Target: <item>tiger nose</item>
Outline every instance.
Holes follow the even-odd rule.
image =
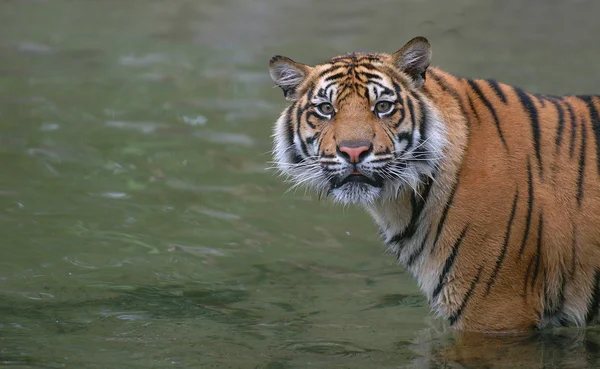
[[[337,149],[339,155],[343,157],[347,160],[354,164],[358,163],[364,159],[370,152],[373,147],[367,143],[363,142],[343,142]]]

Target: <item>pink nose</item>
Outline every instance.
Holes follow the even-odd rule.
[[[370,148],[369,146],[350,147],[344,146],[340,146],[339,149],[340,152],[344,154],[341,154],[352,163],[357,163],[361,161],[364,157],[369,152]]]

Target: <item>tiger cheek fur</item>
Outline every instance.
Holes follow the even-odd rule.
[[[429,65],[431,53],[428,41],[418,36],[394,54],[374,54],[354,53],[333,58],[326,63],[310,67],[279,56],[270,61],[271,76],[291,103],[276,123],[274,156],[279,169],[290,177],[295,186],[306,185],[338,202],[360,204],[373,216],[388,247],[413,275],[435,311],[457,329],[485,331],[512,331],[543,327],[547,324],[584,326],[596,322],[600,293],[600,186],[598,179],[600,172],[600,98],[596,96],[558,96],[534,95],[496,81],[459,78]]]

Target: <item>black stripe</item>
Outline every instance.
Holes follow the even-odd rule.
[[[533,291],[533,289],[537,280],[539,273],[539,269],[541,257],[541,250],[543,230],[543,212],[540,212],[538,228],[537,247],[535,258],[535,262],[534,271],[533,277],[531,281],[531,287]]]
[[[321,151],[322,144],[326,136],[327,135],[322,135],[323,131],[320,131],[319,134],[317,145],[318,151]],[[321,156],[325,158],[333,158],[337,157],[337,153],[335,154],[325,154],[325,151],[322,151]]]
[[[459,93],[452,87],[445,82],[443,78],[437,75],[437,73],[430,69],[426,72],[431,75],[434,80],[436,81],[443,91],[451,95],[457,102],[461,110],[462,114],[466,118],[467,127],[471,126],[470,125],[470,121],[469,117],[466,112],[466,110],[461,97]]]
[[[305,140],[308,145],[312,145],[314,142],[314,141],[318,139],[320,135],[320,132],[316,132],[313,136],[310,136],[305,139]]]
[[[583,199],[583,189],[585,168],[586,146],[586,136],[587,134],[586,129],[582,119],[581,134],[581,145],[579,162],[578,177],[577,197],[577,201],[578,207],[580,207]]]
[[[378,75],[373,73],[366,72],[362,71],[364,72],[359,72],[359,75],[364,76],[371,80],[375,79],[380,80],[382,79],[381,76]]]
[[[534,197],[533,184],[532,172],[531,167],[529,159],[527,165],[528,187],[528,203],[524,234],[519,252],[519,258],[521,257],[524,251],[528,237],[530,229],[532,214]]]
[[[570,158],[573,158],[575,150],[575,141],[577,134],[577,127],[576,120],[571,121],[571,132],[570,143],[569,152]]]
[[[479,116],[475,108],[472,100],[470,96],[471,95],[467,95],[467,96],[471,111],[472,111],[477,121],[481,121],[480,120]]]
[[[528,114],[530,119],[532,132],[533,142],[535,152],[539,167],[540,176],[543,177],[543,165],[541,155],[541,136],[539,123],[538,112],[536,107],[529,94],[528,94],[519,88],[514,88],[516,93],[520,100],[523,107]]]
[[[488,279],[487,287],[485,295],[487,296],[490,292],[491,288],[495,281],[498,273],[500,269],[506,254],[510,240],[511,232],[514,219],[516,212],[518,197],[518,188],[515,192],[512,208],[506,230],[505,235],[503,246],[501,252],[496,261],[496,264],[489,280]]]
[[[556,149],[556,153],[558,153],[561,145],[562,143],[563,134],[564,130],[564,110],[559,102],[554,100],[550,100],[550,102],[555,106],[558,115],[557,130],[555,141]]]
[[[427,135],[427,131],[428,127],[427,122],[428,120],[427,107],[423,99],[417,98],[417,99],[419,103],[419,107],[421,112],[420,121],[420,125],[419,129],[421,138],[421,141],[425,139]]]
[[[498,97],[503,103],[507,103],[507,99],[498,82],[494,80],[487,80],[488,85],[491,87]]]
[[[331,87],[331,86],[335,85],[339,83],[339,81],[335,81],[331,82],[323,87],[323,89],[325,90],[326,94],[327,92]],[[331,91],[329,91],[329,95],[331,94]],[[326,96],[327,97],[331,98],[331,96]]]
[[[304,157],[308,157],[310,156],[307,149],[306,144],[302,138],[302,136],[300,130],[303,112],[305,111],[303,110],[307,108],[308,104],[303,108],[297,107],[296,116],[297,123],[296,130],[296,134],[299,138],[299,139],[301,146],[301,152],[306,156]]]
[[[576,128],[577,119],[574,111],[571,105],[571,104],[568,103],[566,104],[568,109],[570,122],[571,126],[571,134],[573,135]],[[572,158],[572,153],[571,156]]]
[[[433,253],[435,249],[435,246],[439,238],[441,232],[448,213],[451,206],[457,189],[459,184],[459,180],[457,179],[452,189],[451,193],[445,206],[439,223],[438,224],[437,230],[435,238],[431,252]],[[410,268],[414,263],[424,250],[428,236],[426,234],[419,248],[408,258],[407,264]],[[459,171],[457,178],[460,178],[460,173]]]
[[[383,93],[387,95],[393,95],[394,93],[394,91],[388,87],[381,83],[373,81],[369,81],[369,84],[372,85],[380,87],[384,91]]]
[[[407,96],[406,101],[411,118],[411,135],[413,131],[414,132],[416,125],[416,119],[414,110],[414,106],[412,100],[410,96]]]
[[[324,82],[327,82],[339,79],[341,79],[347,76],[347,73],[345,72],[341,72],[329,76],[324,79]]]
[[[401,99],[400,101],[402,90],[403,90],[402,86],[398,83],[397,82],[393,82],[393,87],[395,92],[397,96],[398,102],[401,103]]]
[[[585,102],[589,110],[590,117],[592,129],[593,129],[596,141],[597,160],[598,172],[600,175],[600,120],[597,108],[594,104],[593,97],[591,96],[580,96],[579,98]]]
[[[345,67],[344,65],[337,64],[330,64],[328,68],[320,73],[318,77],[320,78],[339,69],[341,69]]]
[[[410,142],[412,141],[412,132],[401,132],[396,135],[397,142],[400,143],[404,140],[408,141],[407,147],[404,149],[404,153],[408,147],[410,146]],[[399,156],[403,154],[403,153],[398,153]]]
[[[402,88],[400,84],[396,82],[393,82],[393,87],[397,96],[398,102],[402,104],[401,97]]]
[[[405,240],[412,237],[416,232],[419,220],[426,203],[433,183],[432,179],[429,178],[425,180],[423,190],[419,195],[413,194],[411,198],[412,211],[411,216],[409,223],[405,229],[399,233],[393,236],[387,243],[391,245],[396,244],[400,244]]]
[[[393,86],[394,90],[396,94],[396,98],[397,102],[402,108],[402,115],[401,120],[399,120],[395,127],[399,126],[399,125],[405,117],[404,116],[404,102],[401,95],[402,89],[400,85],[394,81]],[[413,104],[409,100],[408,104]],[[411,117],[412,115],[412,110],[411,112]],[[414,127],[413,125],[413,129],[414,131]]]
[[[388,138],[390,142],[390,146],[392,146],[393,147],[395,140],[394,136],[395,132],[396,131],[392,131],[389,127],[383,126],[382,127],[384,132]]]
[[[375,96],[373,96],[373,99],[370,95],[370,91],[368,87],[368,86],[364,88],[365,92],[364,94],[364,98],[368,101],[373,101],[375,98]]]
[[[327,98],[326,91],[326,89],[322,87],[317,91],[316,96],[318,96],[323,98]]]
[[[442,216],[438,225],[433,245],[434,245],[434,249],[438,241],[451,206],[452,205],[457,188],[458,188],[459,180],[457,179],[454,186],[453,185],[452,191],[446,204],[443,211]]]
[[[296,152],[294,142],[294,128],[292,118],[292,113],[298,102],[294,102],[288,109],[287,111],[285,124],[286,140],[286,152],[288,155],[288,160],[293,164],[298,164],[303,160],[301,156]]]
[[[592,323],[596,317],[598,313],[598,309],[600,302],[600,271],[597,267],[595,270],[593,283],[592,290],[592,297],[589,301],[586,316],[586,323]]]
[[[455,313],[451,315],[449,319],[450,325],[454,325],[460,318],[473,293],[474,290],[479,281],[483,269],[483,265],[479,267],[478,272],[476,276],[472,281],[469,289],[463,298],[463,299],[459,308]]]
[[[491,114],[494,120],[495,125],[499,136],[506,150],[508,151],[508,146],[503,134],[501,128],[498,116],[496,111],[493,106],[479,87],[475,80],[466,80],[481,101],[487,108]]]
[[[429,154],[423,144],[426,139],[427,141],[428,120],[427,107],[422,99],[416,97],[419,104],[420,113],[419,130],[420,135],[419,142],[417,146],[413,151],[413,158],[424,159],[428,158]]]
[[[468,225],[463,228],[461,233],[457,239],[452,246],[452,250],[445,262],[441,274],[440,273],[438,284],[434,290],[432,299],[436,299],[441,291],[445,283],[445,279],[447,275],[451,269],[453,265],[459,249],[461,245],[468,228]]]
[[[391,95],[393,95],[393,90],[382,84],[374,81],[370,81],[369,84],[375,85],[383,89],[382,94]],[[377,96],[378,99],[381,96]]]

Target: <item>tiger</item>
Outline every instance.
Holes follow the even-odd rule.
[[[269,74],[289,102],[274,125],[274,165],[296,186],[305,186],[335,203],[356,204],[370,213],[388,249],[415,279],[436,315],[458,331],[510,332],[529,331],[549,326],[584,326],[597,323],[600,294],[600,96],[532,94],[492,79],[471,79],[457,76],[430,65],[432,53],[428,39],[416,36],[393,54],[357,52],[335,57],[324,63],[310,66],[280,55],[270,58]]]

